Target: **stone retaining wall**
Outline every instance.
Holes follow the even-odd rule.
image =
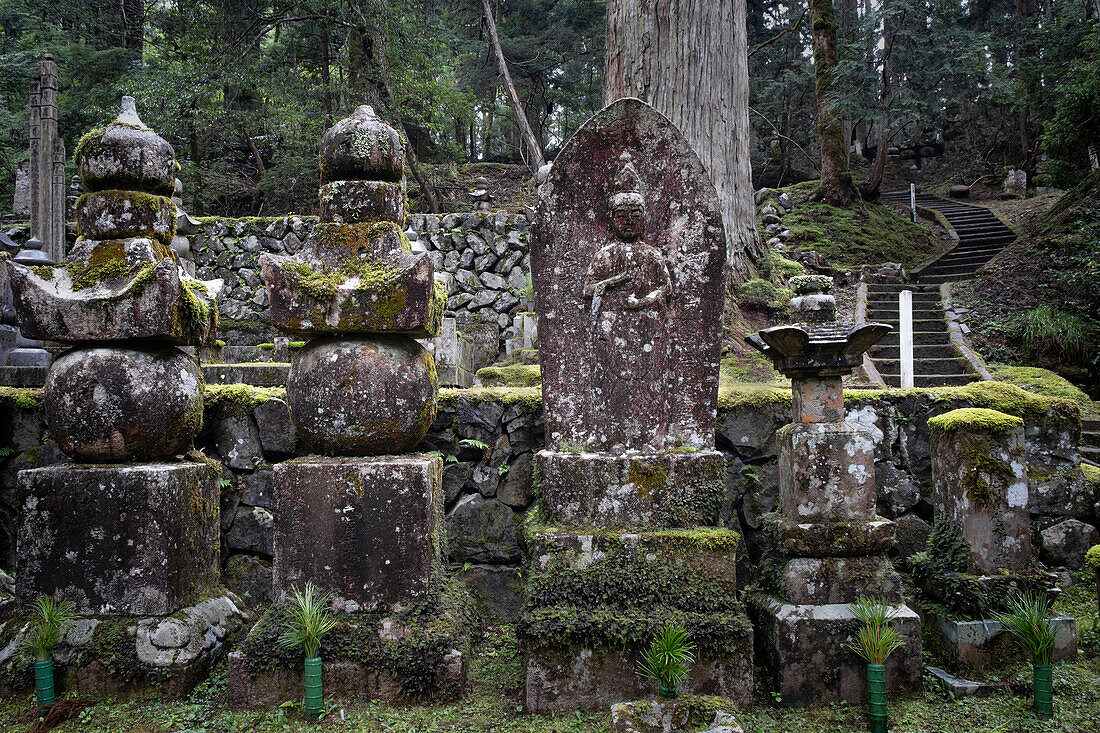
[[[525,297],[529,271],[528,238],[529,222],[526,216],[497,211],[438,215],[416,214],[408,216],[406,232],[413,247],[430,251],[438,274],[448,282],[450,294],[448,305],[466,335],[481,344],[479,367],[493,362],[508,338],[513,337],[513,314],[530,309]],[[228,284],[221,310],[221,338],[230,345],[249,345],[271,341],[276,334],[270,325],[267,295],[258,263],[262,252],[297,253],[318,221],[316,217],[289,216],[278,219],[204,219],[197,232],[189,236],[191,254],[199,279],[221,278]]]
[[[1043,530],[1071,518],[1092,525],[1100,524],[1100,471],[1082,469],[1076,447],[1080,426],[1075,416],[1043,409],[1049,404],[1007,384],[979,383],[978,387],[925,390],[851,391],[846,395],[847,419],[868,426],[874,435],[879,514],[900,521],[898,551],[907,555],[922,549],[932,522],[929,418],[953,409],[970,406],[992,407],[1025,417],[1031,516],[1044,538]],[[445,459],[444,485],[450,560],[498,611],[509,615],[518,609],[519,523],[534,501],[533,456],[544,444],[544,428],[538,388],[442,390],[439,414],[420,449],[439,452]],[[209,409],[198,446],[209,456],[221,459],[228,469],[222,488],[223,561],[227,586],[261,602],[268,592],[272,546],[272,464],[308,452],[297,437],[278,389],[255,407],[224,401]],[[777,509],[778,487],[774,434],[791,419],[789,393],[764,391],[725,395],[718,422],[717,443],[727,460],[726,493],[722,514],[725,525],[743,530],[751,543],[766,514]],[[0,443],[15,452],[0,465],[0,569],[13,569],[12,528],[17,501],[15,474],[19,469],[46,465],[65,459],[51,441],[42,442],[46,431],[40,409],[19,404],[9,395],[0,400]],[[1044,557],[1057,556],[1051,548],[1043,548]]]

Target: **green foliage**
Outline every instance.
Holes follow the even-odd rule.
[[[792,292],[786,288],[777,287],[767,280],[755,278],[738,285],[735,293],[739,306],[758,309],[768,313],[779,319],[787,318],[790,314],[790,306],[789,302],[792,296]]]
[[[1096,571],[1100,571],[1100,545],[1094,545],[1086,552],[1085,563],[1087,568]]]
[[[337,622],[328,609],[332,599],[332,592],[322,593],[308,580],[303,591],[296,586],[291,587],[291,598],[283,622],[283,632],[278,641],[283,648],[302,648],[306,658],[315,658],[318,654],[322,638],[336,627]]]
[[[1063,363],[1077,363],[1090,356],[1100,340],[1100,331],[1096,323],[1048,304],[1044,304],[1018,315],[1011,329],[1011,338],[1027,353],[1036,357]]]
[[[1005,603],[1006,612],[994,614],[994,618],[1010,633],[1015,637],[1020,646],[1032,656],[1035,665],[1051,665],[1056,633],[1050,617],[1050,601],[1043,597],[1029,592],[1010,596]]]
[[[854,604],[849,604],[849,608],[853,614],[862,624],[857,633],[857,641],[852,643],[845,645],[870,664],[884,664],[890,655],[905,644],[899,633],[889,624],[894,612],[890,605],[882,601],[861,596]]]
[[[694,646],[686,629],[680,624],[669,624],[656,633],[638,664],[637,673],[641,676],[657,681],[662,689],[673,694],[688,676],[691,666],[695,661]]]
[[[54,648],[67,628],[76,618],[75,609],[69,601],[58,603],[48,596],[40,595],[31,605],[32,614],[23,647],[34,655],[36,661],[45,661],[50,659]]]

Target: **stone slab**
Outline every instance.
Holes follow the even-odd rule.
[[[368,458],[334,458],[310,456],[280,463],[274,467],[275,519],[275,549],[273,569],[273,597],[281,603],[293,586],[303,587],[307,581],[334,593],[336,607],[348,611],[395,607],[426,600],[441,564],[442,518],[442,461],[438,457],[416,454],[407,456]]]
[[[876,494],[873,435],[869,429],[854,423],[800,423],[786,426],[777,431],[776,440],[779,447],[779,500],[784,516],[796,522],[817,522],[870,521],[876,517]]]
[[[847,604],[802,605],[773,601],[758,611],[755,628],[761,639],[762,660],[783,707],[798,707],[836,701],[861,702],[867,700],[866,663],[844,645],[855,640],[858,624]],[[922,650],[920,617],[905,605],[895,607],[894,625],[906,644],[892,654],[886,666],[888,691],[920,690],[922,683]]]
[[[285,386],[290,368],[290,364],[221,364],[203,363],[202,369],[205,382],[209,384],[244,384],[268,387]]]
[[[547,652],[528,650],[525,707],[528,712],[567,711],[580,708],[605,709],[617,702],[644,697],[653,693],[655,683],[636,674],[637,665],[643,651],[642,646],[631,644],[621,648],[599,649],[577,648]],[[703,651],[699,652],[690,676],[681,689],[686,693],[724,696],[739,706],[751,706],[753,692],[752,633],[750,629],[747,637],[726,645],[721,656]]]
[[[74,602],[77,613],[100,615],[168,615],[193,602],[218,584],[219,524],[218,482],[216,473],[203,463],[155,463],[114,466],[62,464],[19,472],[22,509],[18,535],[17,596],[28,600],[42,593]]]
[[[842,557],[838,558],[795,558],[787,562],[783,572],[783,582],[786,601],[796,604],[833,604],[854,602],[861,597],[872,597],[891,602],[901,601],[901,580],[889,560],[884,557]]]
[[[935,617],[928,627],[934,629],[938,636],[937,643],[943,646],[950,664],[956,669],[972,669],[979,670],[1000,666],[1017,660],[1022,653],[1013,637],[1003,631],[1001,624],[995,620],[957,620]],[[1052,619],[1056,632],[1053,658],[1055,662],[1076,660],[1078,651],[1076,619],[1068,616],[1057,616]]]
[[[957,677],[938,667],[926,666],[924,671],[942,688],[948,692],[956,699],[972,696],[979,696],[983,697],[1004,692],[1007,685],[1003,684],[996,685],[984,682],[969,680]]]
[[[724,491],[725,461],[723,454],[714,450],[682,453],[672,452],[657,455],[553,452],[544,450],[535,455],[543,504],[551,521],[572,525],[599,527],[687,527],[716,525]]]
[[[0,386],[21,387],[40,387],[44,385],[49,370],[49,366],[2,366],[0,370]]]
[[[895,522],[883,520],[870,521],[799,523],[784,521],[778,522],[775,529],[782,550],[790,556],[799,557],[852,557],[883,554],[894,545],[897,526]]]
[[[540,188],[540,200],[531,243],[531,267],[535,293],[548,448],[572,443],[590,450],[659,450],[687,446],[703,450],[712,449],[716,416],[726,251],[721,214],[715,189],[691,145],[667,118],[639,99],[620,99],[590,118],[563,147]]]

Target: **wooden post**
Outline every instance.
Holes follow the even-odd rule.
[[[911,220],[915,223],[917,218],[916,205],[916,188],[914,183],[910,183],[911,207]]]
[[[899,324],[900,332],[899,336],[900,350],[900,387],[905,389],[914,387],[914,365],[913,348],[914,344],[912,310],[912,290],[902,290],[899,296]]]

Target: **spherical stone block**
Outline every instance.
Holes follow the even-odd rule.
[[[342,180],[323,184],[318,191],[321,207],[321,220],[325,222],[336,221],[351,223],[355,222],[384,220],[402,224],[405,220],[405,188],[403,182],[372,181],[364,180]]]
[[[152,238],[166,245],[171,243],[175,233],[175,207],[169,198],[135,191],[109,190],[84,194],[77,202],[76,216],[79,235],[93,240],[107,240],[133,238]]]
[[[374,336],[351,339],[321,338],[312,340],[295,356],[287,381],[288,406],[297,430],[315,450],[328,455],[378,455],[408,452],[421,440],[434,420],[437,408],[437,377],[433,358],[416,340],[403,336]]]
[[[133,98],[123,98],[122,111],[116,120],[105,128],[91,131],[82,138],[73,154],[80,176],[88,190],[125,189],[168,195],[172,194],[176,177],[176,162],[172,146],[149,128],[137,117]]]
[[[371,179],[393,181],[400,181],[404,174],[403,146],[397,132],[376,116],[372,108],[366,105],[358,107],[351,116],[339,121],[326,131],[322,138],[319,158],[322,183],[341,180]]]
[[[173,347],[145,349],[95,347],[73,349],[60,356],[51,367],[44,389],[44,411],[51,436],[67,454],[79,461],[98,463],[158,459],[187,451],[202,424],[203,411],[202,378],[198,365],[190,356]]]

